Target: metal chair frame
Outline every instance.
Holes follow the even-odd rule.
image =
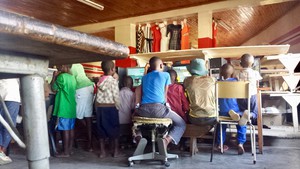
[[[247,124],[250,130],[251,146],[251,150],[253,158],[253,164],[256,164],[256,143],[255,126],[251,124],[250,113],[250,100],[251,96],[250,93],[249,82],[247,81],[218,81],[217,80],[215,89],[216,97],[216,110],[219,110],[219,104],[218,99],[221,98],[241,98],[248,99],[248,105],[247,109],[249,113]],[[222,126],[223,124],[232,125],[238,125],[238,121],[233,121],[235,120],[228,119],[228,117],[219,116],[219,113],[217,113],[217,119],[220,129],[220,139],[223,140],[222,135]],[[221,149],[221,153],[225,152],[224,151],[223,148],[223,144],[221,140],[220,145]],[[216,133],[214,130],[213,146],[214,148]],[[212,148],[211,158],[211,162],[212,162],[213,152],[213,148]],[[217,124],[216,123],[215,128],[215,131],[216,130]]]

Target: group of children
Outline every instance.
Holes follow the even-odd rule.
[[[97,83],[97,92],[94,104],[96,109],[97,130],[100,140],[100,158],[107,157],[105,142],[108,137],[113,144],[112,156],[115,157],[122,155],[119,151],[119,146],[120,124],[131,123],[131,117],[133,112],[137,115],[146,117],[171,118],[173,122],[173,125],[166,136],[160,141],[165,147],[171,142],[178,144],[185,130],[185,124],[189,121],[187,114],[190,108],[190,103],[191,98],[187,98],[184,87],[176,82],[177,74],[175,70],[169,70],[168,73],[163,72],[163,62],[157,57],[152,57],[149,62],[151,66],[143,78],[141,87],[136,88],[136,94],[132,92],[133,82],[132,78],[128,76],[123,78],[123,88],[119,91],[118,79],[113,61],[103,61],[101,65],[104,75],[100,77]],[[57,129],[63,131],[63,140],[64,150],[62,154],[56,155],[59,157],[68,157],[72,151],[71,150],[74,137],[74,130],[75,120],[79,113],[78,112],[84,113],[88,112],[87,115],[81,115],[81,118],[88,118],[85,122],[88,129],[89,141],[88,146],[91,150],[91,134],[90,119],[92,115],[90,112],[90,104],[88,104],[88,108],[84,107],[87,103],[80,104],[83,93],[78,93],[80,89],[94,85],[84,76],[77,78],[71,72],[72,65],[63,65],[60,70],[62,72],[58,75],[54,74],[52,86],[53,90],[57,92],[56,95],[55,106],[53,115],[58,117],[57,123]],[[251,98],[251,113],[245,111],[247,106],[243,100],[231,99],[220,99],[220,115],[225,115],[242,121],[250,115],[254,118],[256,118],[257,107],[255,98],[257,81],[261,78],[259,74],[252,69],[254,59],[252,55],[246,54],[241,57],[241,64],[243,67],[238,76],[240,80],[249,80],[252,86],[251,90],[255,92]],[[228,63],[221,67],[221,79],[229,81],[234,81],[238,80],[235,75],[233,66]],[[246,140],[246,130],[245,123],[241,123],[237,126],[238,130],[239,154],[244,154],[243,144]],[[223,126],[223,141],[225,142],[226,126]]]

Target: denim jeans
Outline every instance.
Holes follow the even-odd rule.
[[[236,125],[237,131],[237,140],[239,144],[244,144],[246,141],[246,135],[247,127],[245,124],[244,126]],[[226,132],[227,126],[228,125],[224,124],[222,126],[222,143],[224,143],[226,139]],[[220,127],[218,124],[217,131],[217,144],[220,144]],[[230,117],[229,116],[228,112],[220,112],[220,116],[226,116]],[[242,115],[242,112],[235,112],[237,113],[241,115]]]
[[[6,105],[12,120],[14,124],[15,126],[16,124],[16,119],[19,112],[20,104],[19,102],[9,101],[5,101],[5,103]],[[11,136],[10,135],[4,126],[0,123],[0,146],[4,146],[2,147],[7,148],[11,140]],[[1,104],[0,107],[0,113],[3,118],[7,121],[7,119],[4,115],[4,110]]]
[[[138,110],[137,111],[137,115],[144,117],[155,118],[169,118],[173,121],[172,126],[169,131],[169,136],[172,137],[173,141],[173,143],[177,145],[179,142],[185,130],[186,126],[185,121],[176,113],[169,108],[162,104],[157,103],[155,104],[142,104]]]
[[[246,132],[247,128],[246,124],[245,126],[236,125],[237,131],[237,140],[238,144],[244,144],[246,141]],[[228,125],[224,124],[222,126],[222,139],[223,139],[222,143],[224,144],[224,143],[226,139],[226,132],[227,126]],[[218,124],[217,131],[217,144],[220,144],[220,129]]]

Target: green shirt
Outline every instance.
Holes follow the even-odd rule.
[[[55,99],[55,103],[53,115],[56,116],[64,118],[76,118],[76,103],[75,99],[76,89],[76,81],[74,77],[71,74],[67,73],[61,73],[57,78],[54,84],[53,83],[53,88],[56,92],[57,91]]]
[[[73,64],[71,70],[70,70],[72,74],[75,78],[77,83],[77,85],[76,89],[79,89],[85,87],[90,86],[94,84],[86,75],[84,71],[84,69],[82,65],[80,64]]]

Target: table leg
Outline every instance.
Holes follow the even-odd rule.
[[[282,95],[282,96],[289,104],[292,108],[292,114],[293,120],[294,132],[298,132],[299,128],[298,117],[297,107],[300,101],[300,96],[298,95],[285,95],[287,96]]]
[[[258,113],[257,122],[258,130],[257,128],[258,134],[258,141],[259,151],[262,155],[263,153],[263,134],[262,125],[263,127],[262,122],[262,114],[261,110],[262,106],[261,101],[261,92],[259,89],[257,97],[258,109]]]

